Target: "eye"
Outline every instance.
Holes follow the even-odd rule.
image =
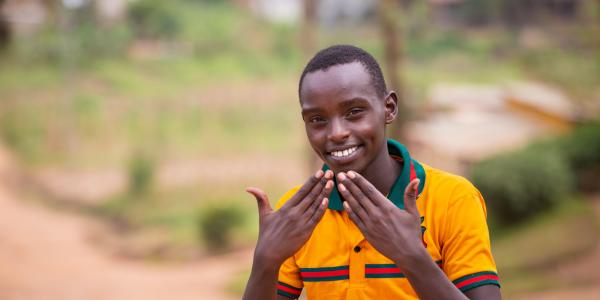
[[[348,111],[347,116],[350,117],[354,117],[359,115],[365,110],[361,108],[352,108],[352,109]]]
[[[308,122],[311,123],[320,123],[325,121],[326,120],[322,117],[317,115],[318,116],[313,116],[308,119]]]

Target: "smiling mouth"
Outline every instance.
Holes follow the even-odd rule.
[[[329,154],[334,157],[341,158],[351,156],[358,148],[358,146],[354,146],[349,148],[341,150],[329,152],[328,154]]]

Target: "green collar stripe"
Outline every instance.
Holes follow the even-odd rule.
[[[388,196],[388,198],[399,208],[404,209],[404,190],[411,180],[415,178],[420,178],[420,183],[418,189],[419,194],[421,193],[425,184],[425,172],[423,167],[418,161],[411,158],[409,153],[405,146],[398,142],[392,139],[388,139],[387,143],[389,155],[394,156],[401,157],[404,162],[411,162],[410,164],[404,163],[401,174],[397,177]],[[342,203],[342,198],[337,189],[337,182],[334,176],[334,186],[330,196],[328,208],[330,209],[339,211],[344,210]],[[321,169],[324,171],[331,169],[325,163]]]

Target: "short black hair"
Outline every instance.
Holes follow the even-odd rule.
[[[300,94],[304,77],[309,73],[321,70],[326,70],[330,67],[355,62],[361,63],[369,74],[378,96],[380,97],[384,97],[387,90],[385,80],[379,64],[373,56],[364,50],[355,46],[349,45],[334,45],[320,51],[308,62],[303,71],[299,81],[298,94]]]

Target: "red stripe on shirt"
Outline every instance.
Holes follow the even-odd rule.
[[[302,277],[322,277],[349,275],[349,270],[335,270],[333,271],[305,271],[301,272]]]
[[[481,281],[488,280],[494,280],[498,281],[499,279],[500,278],[496,275],[482,275],[471,278],[456,284],[457,289],[458,288],[461,288],[470,284]]]
[[[400,269],[398,268],[368,268],[364,270],[366,274],[386,274],[397,273],[401,273]]]
[[[301,293],[302,292],[285,286],[280,284],[277,284],[277,289],[281,290],[288,293],[299,296]]]

